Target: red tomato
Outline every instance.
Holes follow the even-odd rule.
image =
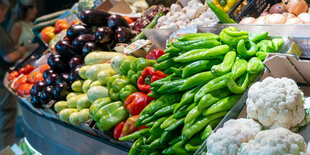
[[[63,30],[68,29],[70,27],[68,23],[60,23],[62,24],[57,24],[59,25],[55,26],[55,32],[56,34],[62,31]]]
[[[41,32],[41,38],[44,42],[49,43],[51,39],[55,37],[55,28],[52,26],[47,26],[49,27],[45,27]]]
[[[8,80],[10,81],[13,81],[15,78],[19,76],[18,72],[16,71],[11,72],[8,76]]]
[[[127,16],[123,16],[123,17],[128,23],[129,24],[133,22],[131,18]]]
[[[26,73],[25,72],[25,68],[23,67],[24,68],[20,68],[18,72],[19,75],[22,74]]]
[[[121,135],[123,127],[125,123],[125,121],[124,121],[122,122],[121,122],[115,127],[113,131],[113,135],[114,139],[119,139]]]
[[[39,81],[44,81],[43,74],[40,72],[35,72],[31,74],[33,78],[32,77],[32,82],[31,83],[33,84]]]
[[[27,83],[27,75],[25,75],[21,76],[18,80],[16,80],[13,86],[14,89],[17,90],[19,86],[20,86],[25,83]]]
[[[42,73],[46,70],[50,69],[50,66],[47,64],[43,65],[42,65],[40,69],[41,74]]]
[[[25,73],[23,74],[28,74],[32,72],[35,68],[35,67],[30,65],[26,65],[25,68]]]
[[[22,84],[19,88],[18,86],[17,93],[18,95],[23,97],[24,96],[30,95],[30,92],[33,85],[28,83],[26,83]]]
[[[32,75],[28,74],[27,77],[27,83],[32,83],[33,79]]]

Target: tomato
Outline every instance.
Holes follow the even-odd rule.
[[[50,69],[50,66],[47,64],[43,65],[42,65],[40,69],[41,74],[42,73],[46,70]]]
[[[13,86],[14,89],[17,90],[19,86],[20,86],[25,83],[27,83],[27,75],[24,75],[22,76],[18,79],[16,80]]]
[[[32,82],[33,84],[39,81],[44,81],[43,74],[44,73],[38,72],[34,72],[33,74],[33,78]]]
[[[13,81],[15,78],[19,76],[18,72],[16,71],[11,72],[8,76],[8,80],[10,81]]]
[[[25,74],[28,74],[32,72],[35,68],[35,67],[30,65],[26,65],[25,68]]]
[[[32,83],[33,79],[32,75],[28,74],[27,77],[27,83]]]
[[[115,127],[113,131],[113,135],[114,139],[119,139],[121,135],[123,127],[125,123],[124,121],[122,122],[121,122]]]
[[[25,72],[25,68],[23,67],[24,68],[20,68],[18,72],[19,75],[22,74],[26,73]]]
[[[55,24],[55,33],[58,33],[65,29],[68,29],[70,27],[66,20],[62,19],[61,19],[57,20],[57,22]]]
[[[49,43],[51,39],[55,37],[55,28],[52,26],[47,26],[49,27],[45,27],[41,32],[41,38],[44,42]]]
[[[24,96],[30,95],[30,92],[33,85],[28,83],[26,83],[22,84],[19,88],[18,86],[17,93],[18,95],[23,97]]]
[[[127,16],[123,16],[123,17],[128,23],[129,24],[133,22],[131,18]]]

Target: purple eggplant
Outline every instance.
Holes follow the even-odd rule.
[[[101,49],[99,45],[94,42],[88,42],[83,46],[82,53],[82,54],[84,57],[89,53],[93,51],[100,50]]]
[[[79,65],[77,66],[73,69],[71,70],[69,78],[69,82],[72,83],[77,80],[81,78],[79,77],[78,73],[80,69],[83,65]]]
[[[83,34],[90,34],[92,33],[91,29],[90,29],[85,26],[81,24],[75,24],[77,25],[72,25],[69,29],[68,27],[67,34],[68,35],[66,35],[70,41],[71,41],[75,40],[73,39],[80,35]]]
[[[95,42],[95,36],[91,34],[82,34],[78,36],[77,36],[72,43],[74,50],[78,52],[80,54],[82,54],[82,49],[84,45],[88,42]]]
[[[46,85],[55,85],[56,80],[59,75],[55,73],[52,73],[48,75],[45,79]]]
[[[31,104],[36,108],[43,108],[41,103],[39,99],[41,97],[39,97],[41,92],[39,92],[39,93],[31,98]]]
[[[129,25],[128,23],[122,16],[114,14],[115,15],[111,15],[108,19],[108,27],[109,27],[114,30],[121,26],[128,27],[129,29]]]
[[[83,64],[83,60],[79,57],[75,57],[71,58],[69,62],[69,66],[71,70],[75,68],[77,66]]]
[[[60,83],[69,83],[69,76],[71,76],[67,73],[64,73],[60,74],[57,78],[55,82],[56,85]]]
[[[71,88],[69,84],[65,83],[60,83],[58,84],[57,84],[53,92],[53,95],[56,100],[64,100],[69,93],[71,92]]]
[[[52,101],[53,97],[54,86],[46,86],[42,91],[39,96],[40,103],[43,104],[48,104],[51,99]]]
[[[57,52],[57,53],[66,58],[69,59],[73,57],[79,56],[78,55],[74,50],[72,45],[70,41],[62,40],[64,41],[58,41],[55,46],[55,48]]]
[[[39,92],[41,92],[44,88],[46,85],[44,81],[37,81],[39,82],[35,83],[31,89],[30,93],[31,95],[31,97],[37,96]]]
[[[98,43],[102,43],[109,42],[112,38],[113,40],[113,30],[111,28],[107,27],[99,27],[96,30],[95,35],[95,39]]]
[[[44,71],[43,74],[43,78],[46,79],[48,75],[53,73],[55,72],[51,69],[48,69]]]
[[[126,43],[130,42],[130,41],[134,36],[134,35],[130,29],[126,27],[119,27],[115,32],[115,40],[119,43]]]
[[[94,9],[88,9],[90,10],[85,10],[81,12],[80,17],[81,21],[86,24],[92,26],[107,26],[108,19],[111,14],[110,14],[106,12]]]
[[[58,54],[55,54],[51,55],[48,59],[48,64],[51,68],[52,69],[57,72],[63,72],[67,70],[68,70],[68,68],[67,63],[64,63],[65,60],[66,62],[66,58]]]

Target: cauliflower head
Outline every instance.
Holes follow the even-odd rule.
[[[251,119],[246,119],[242,118],[240,119],[227,121],[224,125],[223,128],[218,129],[215,133],[213,133],[208,137],[207,142],[207,151],[208,149],[207,155],[236,155],[242,143],[247,142],[252,139],[254,139],[255,136],[261,129],[262,128],[260,124]]]
[[[272,129],[259,132],[255,137],[255,139],[251,140],[247,143],[243,144],[242,145],[238,153],[238,155],[284,155],[290,154],[291,155],[308,154],[306,152],[306,144],[302,136],[298,134],[294,133],[289,130],[285,128],[280,127],[278,128]]]
[[[274,128],[281,127],[289,129],[296,126],[304,120],[305,116],[305,112],[303,104],[303,93],[299,89],[296,83],[291,79],[285,78],[275,78],[269,77],[262,81],[263,82],[258,82],[252,85],[248,93],[248,98],[246,102],[247,106],[247,113],[249,117],[260,122],[264,126],[268,128]]]

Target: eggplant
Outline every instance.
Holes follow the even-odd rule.
[[[109,42],[112,38],[113,40],[113,30],[111,28],[107,27],[99,27],[96,30],[95,35],[95,39],[98,43],[102,43]]]
[[[75,52],[73,47],[70,41],[62,40],[63,41],[58,41],[55,46],[55,48],[57,52],[57,53],[66,58],[69,59],[73,57],[75,57],[79,55]]]
[[[52,55],[48,58],[48,64],[51,68],[52,69],[57,72],[60,73],[58,72],[63,72],[68,70],[68,68],[67,63],[63,63],[68,60],[64,59],[66,58],[58,54],[54,54]]]
[[[84,45],[88,42],[95,42],[95,36],[91,34],[82,34],[78,36],[77,36],[72,43],[74,50],[78,52],[78,53],[82,55],[82,49]]]
[[[128,23],[122,16],[114,14],[115,15],[111,15],[108,19],[108,27],[109,27],[114,30],[121,26],[128,27],[129,29],[129,25]]]
[[[67,73],[63,73],[59,75],[55,81],[55,83],[56,85],[60,83],[69,83],[69,74]]]
[[[107,26],[108,19],[111,14],[110,14],[106,12],[94,9],[88,9],[90,10],[85,10],[81,12],[80,17],[81,21],[86,24],[92,26]]]
[[[44,88],[46,85],[47,84],[43,81],[37,81],[39,82],[35,83],[31,89],[30,93],[31,95],[31,97],[37,96],[39,92],[41,92]]]
[[[71,70],[75,68],[77,66],[83,64],[83,60],[79,57],[75,57],[71,58],[69,62],[69,66]]]
[[[87,42],[83,47],[82,51],[82,55],[85,57],[87,54],[92,52],[93,51],[100,50],[101,49],[99,45],[94,42]]]
[[[82,34],[91,34],[92,32],[92,30],[88,28],[84,25],[80,24],[75,24],[77,25],[73,25],[67,29],[67,35],[66,35],[69,40],[72,41],[78,36]]]
[[[67,95],[71,92],[71,88],[69,84],[65,83],[60,83],[58,84],[57,84],[53,92],[53,95],[56,100],[65,100]]]
[[[51,69],[48,69],[44,71],[43,74],[43,78],[46,79],[48,75],[53,73],[55,72]]]
[[[39,99],[41,104],[48,104],[50,100],[54,99],[53,98],[53,92],[55,88],[53,87],[55,86],[46,86],[41,92],[39,95]]]
[[[84,65],[79,65],[77,66],[73,69],[71,70],[69,78],[69,82],[72,83],[75,81],[80,79],[79,74],[78,75],[80,68]]]
[[[55,85],[56,80],[59,75],[55,73],[52,73],[48,75],[45,80],[47,86],[48,85]]]
[[[41,103],[39,99],[40,93],[39,91],[39,93],[31,98],[31,104],[36,108],[43,108]]]
[[[128,28],[126,27],[119,27],[115,32],[115,40],[119,43],[129,43],[130,41],[134,36],[133,32]]]

